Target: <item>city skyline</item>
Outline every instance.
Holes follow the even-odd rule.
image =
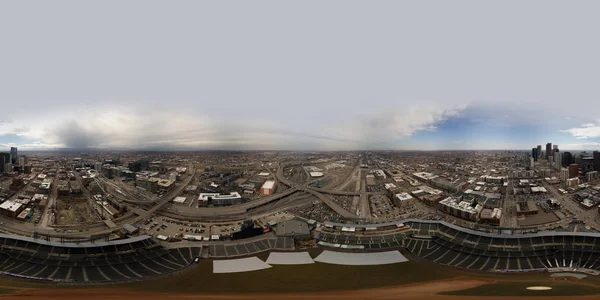
[[[600,102],[597,88],[600,44],[591,38],[600,24],[591,7],[583,8],[552,1],[522,3],[517,11],[510,5],[472,1],[441,3],[434,11],[426,3],[389,3],[384,6],[348,1],[323,3],[318,11],[306,4],[269,2],[241,3],[236,11],[222,3],[190,3],[185,11],[156,1],[122,3],[118,11],[102,3],[69,3],[79,14],[72,14],[56,5],[41,2],[36,12],[20,2],[8,3],[0,20],[5,47],[0,50],[2,64],[0,97],[9,109],[0,114],[0,151],[16,146],[21,150],[87,149],[266,150],[464,150],[524,149],[549,141],[567,150],[600,150]],[[280,14],[268,13],[273,8]]]

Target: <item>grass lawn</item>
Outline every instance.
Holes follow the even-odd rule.
[[[223,274],[212,274],[212,261],[202,261],[194,269],[178,275],[154,280],[121,284],[113,287],[142,291],[182,293],[287,293],[318,292],[340,290],[365,289],[379,287],[453,278],[453,272],[443,271],[435,271],[425,268],[420,263],[410,262],[396,264],[373,266],[347,266],[318,263],[305,265],[275,265],[271,268],[254,272]]]
[[[0,287],[0,288],[0,295],[8,295],[13,293],[18,290],[15,289],[2,287]]]

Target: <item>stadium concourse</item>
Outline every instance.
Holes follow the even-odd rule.
[[[189,247],[173,249],[167,249],[157,243],[149,236],[140,236],[121,240],[74,243],[62,243],[12,235],[0,234],[0,274],[23,278],[59,282],[82,283],[95,283],[128,281],[145,279],[173,273],[187,268],[197,262],[201,249],[197,247]]]

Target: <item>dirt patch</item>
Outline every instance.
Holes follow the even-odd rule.
[[[41,299],[45,300],[54,299],[136,299],[144,300],[149,299],[182,299],[225,300],[229,299],[238,300],[265,299],[263,300],[310,299],[320,300],[329,299],[363,299],[367,300],[390,299],[454,300],[465,299],[465,295],[457,295],[462,291],[471,291],[477,289],[486,288],[495,285],[504,289],[507,284],[514,284],[486,279],[455,278],[454,279],[389,287],[348,291],[342,291],[307,293],[247,294],[178,294],[140,292],[105,288],[93,289],[26,289],[18,291],[11,295],[3,295],[1,299]],[[597,299],[597,295],[590,296],[554,296],[553,300],[588,300]],[[494,295],[494,300],[513,300],[522,299],[522,296],[501,295]],[[538,294],[534,291],[527,295],[529,299],[542,299],[546,295]],[[531,286],[526,283],[515,283],[514,287],[521,286]],[[471,295],[470,299],[478,299],[477,295]],[[457,293],[454,295],[445,295],[441,293]]]
[[[96,213],[91,209],[87,199],[64,199],[60,198],[57,202],[57,206],[56,225],[74,225],[88,223],[92,223],[100,221],[100,219]]]
[[[393,287],[352,291],[345,291],[301,294],[233,294],[224,295],[210,294],[205,295],[199,294],[173,294],[151,293],[113,290],[109,289],[96,289],[92,290],[86,289],[59,290],[51,289],[35,289],[23,290],[11,295],[3,296],[2,299],[82,299],[199,299],[215,299],[223,300],[227,299],[240,300],[263,299],[268,300],[291,299],[426,299],[443,297],[448,298],[447,296],[439,296],[435,294],[441,292],[472,288],[486,283],[488,281],[474,280],[450,280]]]
[[[441,281],[414,284],[392,287],[360,290],[354,291],[344,291],[298,294],[229,294],[225,295],[211,294],[172,294],[123,291],[107,289],[101,289],[85,290],[81,289],[63,290],[34,289],[20,291],[12,295],[3,296],[2,299],[42,299],[46,300],[53,299],[138,299],[142,300],[151,299],[182,299],[225,300],[229,299],[238,300],[265,299],[263,300],[310,299],[320,300],[329,299],[366,299],[370,300],[377,299],[419,299],[428,300],[432,299],[451,300],[464,299],[464,296],[440,295],[439,293],[471,289],[490,284],[490,280],[464,279],[454,279]],[[597,296],[563,297],[559,296],[552,299],[568,299],[587,300],[597,299]],[[512,300],[523,299],[518,296],[497,296],[493,300]]]

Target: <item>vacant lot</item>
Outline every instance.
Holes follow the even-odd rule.
[[[92,223],[96,222],[100,220],[97,215],[90,207],[86,199],[68,200],[70,199],[58,199],[57,204],[57,208],[56,225],[74,225],[86,223]]]

